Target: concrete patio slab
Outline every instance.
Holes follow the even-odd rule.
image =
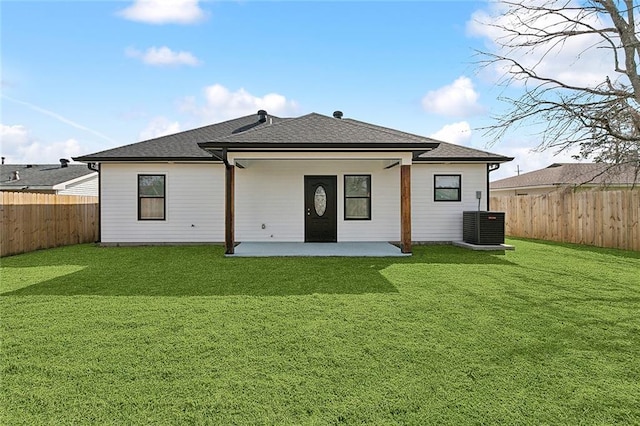
[[[482,245],[469,243],[462,241],[457,241],[452,243],[455,247],[456,246],[472,250],[481,251],[510,251],[515,250],[515,246],[505,244],[489,245]]]
[[[398,257],[411,256],[411,254],[406,254],[401,252],[400,248],[387,242],[348,242],[324,243],[280,242],[243,242],[235,247],[234,254],[225,256],[232,257],[331,257]]]

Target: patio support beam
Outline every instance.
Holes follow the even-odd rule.
[[[412,243],[411,220],[411,165],[401,165],[400,170],[400,202],[401,224],[401,249],[402,253],[412,253]]]
[[[234,254],[235,241],[234,240],[234,208],[235,166],[226,162],[225,165],[225,254]]]

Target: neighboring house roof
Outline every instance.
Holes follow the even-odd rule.
[[[501,162],[513,160],[511,158],[446,143],[429,138],[355,120],[334,118],[315,113],[311,113],[297,118],[283,118],[269,116],[262,123],[255,114],[228,121],[132,144],[75,158],[79,161],[89,162],[98,161],[119,161],[188,160],[219,161],[221,150],[266,149],[395,149],[405,151],[415,151],[415,161],[444,161],[463,160]]]
[[[554,163],[546,168],[495,181],[490,184],[490,189],[507,189],[541,187],[560,186],[577,186],[581,185],[592,186],[602,186],[631,185],[638,180],[637,170],[629,166],[617,166],[601,163]]]
[[[86,165],[68,165],[62,168],[60,164],[37,165],[23,164],[4,164],[0,166],[0,190],[19,190],[23,189],[36,190],[52,190],[65,189],[66,185],[85,179],[93,175],[98,175],[95,171],[90,170]],[[15,172],[18,172],[19,179],[15,180]]]

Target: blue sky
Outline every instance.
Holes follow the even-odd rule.
[[[260,107],[278,116],[295,116],[313,112],[329,115],[338,108],[348,117],[516,157],[515,161],[505,164],[493,177],[514,176],[517,166],[528,172],[568,158],[567,153],[555,158],[552,152],[530,153],[538,139],[524,131],[511,134],[494,144],[477,128],[490,123],[489,116],[505,107],[495,101],[502,89],[495,86],[497,75],[476,69],[474,49],[491,49],[491,32],[474,25],[474,18],[492,10],[486,2],[462,1],[413,1],[409,2],[247,1],[148,0],[142,1],[2,1],[1,6],[2,97],[1,101],[2,153],[8,163],[45,163],[93,152],[256,112]]]

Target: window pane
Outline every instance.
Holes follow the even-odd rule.
[[[369,198],[364,198],[356,199],[352,198],[350,199],[345,199],[345,219],[370,219],[369,204]]]
[[[460,188],[460,176],[435,176],[435,188]]]
[[[139,192],[140,196],[153,196],[164,197],[165,183],[165,176],[159,175],[140,175],[139,178]]]
[[[318,216],[322,217],[326,211],[327,201],[327,196],[324,187],[320,185],[316,189],[314,197],[314,208],[317,215]]]
[[[457,201],[460,199],[459,194],[459,189],[436,189],[435,194],[435,200],[438,201]]]
[[[164,198],[140,198],[140,219],[164,219]]]
[[[370,197],[370,176],[345,176],[345,197]]]

